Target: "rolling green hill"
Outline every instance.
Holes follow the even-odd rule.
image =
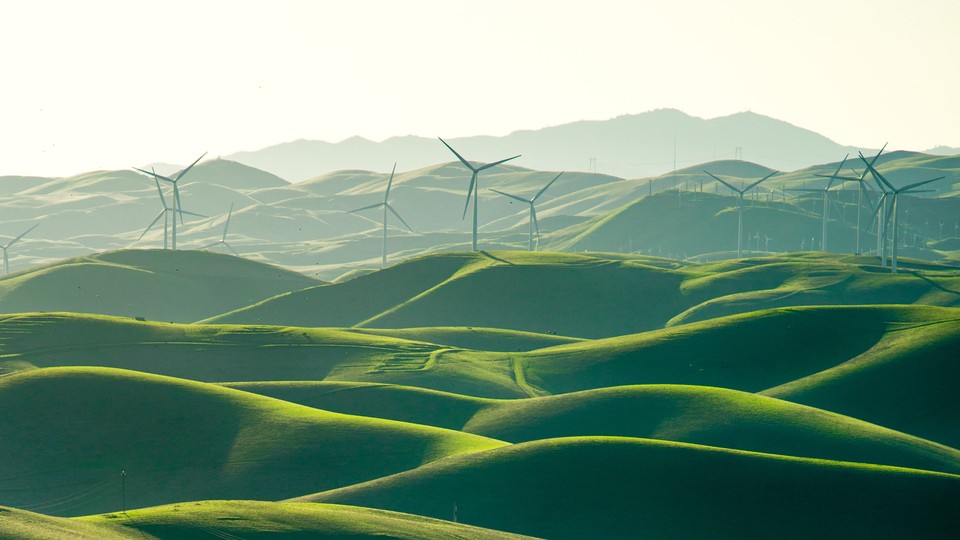
[[[207,539],[213,537],[234,539],[287,538],[295,539],[318,538],[341,539],[387,538],[415,540],[444,539],[455,538],[467,540],[522,539],[528,537],[419,516],[366,508],[328,504],[286,503],[230,500],[226,501],[198,501],[130,511],[123,514],[110,514],[80,518],[76,522],[110,527],[126,532],[150,535],[147,538]]]
[[[229,383],[225,386],[330,411],[409,422],[459,430],[514,443],[567,436],[619,436],[669,440],[775,454],[890,465],[960,474],[960,451],[848,417],[825,411],[753,394],[717,388],[675,385],[653,385],[617,387],[526,399],[492,400],[403,386],[328,382],[266,382],[258,383]]]
[[[960,317],[947,320],[903,322],[895,326],[874,349],[843,363],[815,374],[763,391],[765,395],[839,412],[955,447],[960,447],[960,425],[956,421],[960,412],[960,397],[956,390],[960,381]]]
[[[4,463],[0,504],[56,515],[74,515],[116,510],[121,502],[121,471],[126,471],[125,485],[127,506],[143,506],[188,500],[220,498],[249,498],[273,500],[320,489],[347,485],[408,469],[454,453],[477,451],[504,445],[500,442],[469,434],[423,426],[327,412],[222,387],[135,372],[97,368],[53,368],[27,371],[0,377],[0,441],[0,463]]]
[[[702,264],[688,263],[638,255],[504,252],[429,255],[351,280],[284,294],[204,321],[210,323],[266,324],[374,328],[398,328],[444,326],[489,327],[591,338],[630,334],[676,324],[769,308],[799,305],[910,304],[960,306],[960,270],[937,265],[904,263],[908,270],[897,275],[881,272],[872,258],[809,253]]]
[[[197,501],[72,519],[53,517],[11,508],[0,507],[0,538],[23,540],[59,540],[65,538],[80,540],[160,539],[263,538],[388,538],[415,540],[426,539],[519,539],[528,537],[418,516],[387,511],[347,506],[309,503],[286,503],[230,500],[226,501]]]
[[[960,534],[960,526],[954,518],[955,501],[960,497],[960,476],[905,469],[777,456],[685,444],[626,438],[576,438],[543,440],[440,461],[398,475],[297,499],[342,504],[354,504],[437,517],[449,515],[455,503],[462,523],[551,538],[657,538],[804,539],[949,538]]]
[[[121,250],[69,259],[53,264],[0,277],[0,312],[61,311],[144,317],[154,320],[189,322],[226,310],[247,305],[280,293],[316,285],[318,281],[291,271],[241,258],[200,251],[144,250]]]

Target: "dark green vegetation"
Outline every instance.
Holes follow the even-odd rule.
[[[0,536],[120,538],[291,537],[501,538],[510,533],[550,538],[954,538],[960,533],[953,511],[960,494],[960,397],[960,270],[913,259],[897,277],[880,271],[871,257],[803,253],[703,263],[632,254],[483,252],[426,256],[330,284],[307,285],[189,325],[88,313],[31,312],[0,315],[0,504],[17,507],[0,514]],[[226,257],[197,253],[116,252],[102,256],[127,269],[142,255],[153,259],[139,271],[163,274],[178,260],[229,261]],[[211,276],[190,279],[230,289]],[[68,520],[30,513],[86,517]],[[254,274],[267,267],[250,262]]]

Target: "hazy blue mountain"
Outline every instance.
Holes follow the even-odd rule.
[[[779,120],[749,112],[706,120],[671,108],[599,121],[581,121],[535,130],[516,131],[504,137],[481,136],[449,139],[450,143],[468,159],[481,161],[501,159],[519,153],[524,155],[513,163],[529,168],[552,170],[590,170],[590,159],[595,158],[598,172],[626,178],[636,178],[661,174],[673,168],[675,139],[677,166],[682,167],[718,159],[734,158],[737,147],[742,148],[740,157],[778,170],[791,170],[834,160],[851,150],[821,135]],[[450,159],[452,155],[434,138],[403,136],[376,142],[355,136],[338,143],[301,140],[281,144],[255,151],[241,152],[224,157],[270,172],[294,182],[342,169],[389,171],[396,160],[401,170],[410,170]]]

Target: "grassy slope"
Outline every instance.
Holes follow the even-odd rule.
[[[960,448],[960,425],[956,422],[960,408],[960,395],[956,392],[960,381],[960,317],[936,323],[922,321],[902,324],[871,351],[832,368],[767,390],[764,394],[839,412]]]
[[[66,538],[73,540],[126,540],[140,538],[144,538],[139,532],[132,530],[125,530],[120,527],[95,523],[86,523],[71,519],[49,516],[17,509],[0,506],[0,539],[7,540],[60,540]]]
[[[580,339],[554,335],[493,328],[453,327],[429,327],[422,328],[385,329],[371,328],[359,328],[354,331],[367,334],[387,336],[397,338],[445,345],[453,347],[477,350],[506,352],[515,351],[526,351],[580,341]]]
[[[957,317],[957,311],[951,308],[901,307],[823,307],[775,309],[689,324],[646,333],[542,349],[517,356],[527,383],[551,394],[627,384],[673,383],[723,387],[753,392],[791,381],[832,367],[869,350],[881,340],[893,322],[915,317],[921,320],[932,321]]]
[[[205,381],[320,380],[405,384],[488,397],[523,397],[528,394],[516,384],[510,358],[503,353],[461,351],[453,358],[452,349],[432,344],[365,334],[348,330],[226,325],[188,325],[142,322],[114,317],[53,313],[0,316],[0,372],[39,367],[95,365],[120,368]]]
[[[189,322],[249,304],[284,292],[316,285],[317,281],[297,273],[245,259],[208,252],[156,250],[122,250],[64,260],[54,264],[0,277],[0,312],[68,311],[144,317],[155,320]]]
[[[652,438],[777,454],[899,466],[960,474],[960,451],[838,414],[752,394],[717,388],[674,385],[625,386],[520,400],[491,400],[402,386],[351,383],[297,382],[265,382],[261,383],[231,383],[226,386],[331,411],[403,421],[460,430],[514,443],[568,436],[615,436]]]
[[[960,477],[912,470],[767,455],[692,445],[637,439],[605,438],[576,438],[538,441],[477,454],[442,460],[416,470],[300,499],[375,507],[436,517],[449,515],[455,501],[462,522],[503,530],[553,538],[620,537],[765,539],[770,538],[949,538],[960,534],[960,527],[955,519],[955,502],[960,496]]]
[[[276,499],[315,490],[317,486],[342,486],[419,466],[424,462],[454,453],[488,449],[504,443],[464,433],[390,421],[326,412],[218,386],[126,371],[97,368],[56,368],[30,371],[0,377],[0,441],[0,463],[4,464],[0,503],[51,514],[72,515],[118,509],[121,470],[127,471],[126,488],[128,506],[142,506],[193,499],[226,498]]]
[[[676,324],[775,307],[816,304],[912,304],[960,306],[960,273],[955,269],[934,265],[914,265],[917,269],[894,276],[879,271],[873,258],[823,254],[794,254],[700,265],[639,256],[510,252],[481,252],[477,254],[443,254],[423,257],[351,280],[279,296],[205,321],[223,323],[353,326],[370,329],[448,326],[491,327],[592,338],[634,333]]]
[[[154,538],[207,539],[212,537],[231,538],[348,538],[352,539],[375,538],[389,538],[419,540],[459,538],[483,540],[529,538],[517,535],[419,516],[380,510],[338,505],[229,500],[231,501],[204,501],[176,504],[130,511],[125,514],[110,514],[86,517],[74,521],[79,524],[93,524],[138,534],[147,534]]]

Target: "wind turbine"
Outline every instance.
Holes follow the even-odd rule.
[[[856,177],[842,177],[838,176],[840,168],[834,175],[816,175],[816,176],[838,180],[857,182],[858,184],[857,224],[856,239],[856,255],[862,254],[861,243],[861,212],[863,204],[863,196],[866,188],[865,181],[865,177],[869,171],[865,168],[863,172],[859,173],[851,168]],[[877,160],[884,150],[888,143],[886,143],[871,160],[871,165],[875,164]]]
[[[500,191],[491,188],[492,191],[515,200],[529,204],[529,222],[528,226],[529,232],[529,251],[535,251],[539,249],[540,232],[535,209],[535,203],[537,199],[565,172],[561,172],[545,186],[531,199],[526,199]],[[536,233],[536,245],[534,242],[534,230]]]
[[[898,198],[902,193],[919,192],[915,188],[946,178],[943,176],[911,184],[897,189],[865,159],[861,152],[860,157],[866,165],[871,174],[889,190],[888,194],[892,195],[892,218],[894,235],[891,262],[891,273],[897,273],[897,265],[898,243],[896,239],[896,235],[898,223]],[[885,237],[887,232],[884,232]]]
[[[472,196],[474,201],[473,210],[473,227],[472,248],[473,252],[478,250],[478,194],[479,190],[478,181],[478,173],[482,171],[520,157],[520,154],[509,158],[475,167],[466,160],[441,138],[437,137],[466,167],[472,171],[471,181],[467,193],[467,198],[463,214],[464,219]]]
[[[173,249],[176,250],[176,213],[186,214],[198,217],[208,217],[203,215],[182,210],[182,208],[178,209],[176,206],[170,207],[167,203],[158,180],[155,176],[155,183],[163,208],[159,214],[155,218],[145,229],[137,240],[139,241],[159,220],[162,216],[164,219],[164,249],[167,249],[167,242],[168,238],[167,233],[167,225],[169,221],[169,213],[173,213]]]
[[[378,203],[353,210],[348,213],[352,213],[375,208],[383,208],[383,219],[382,224],[383,230],[382,253],[381,268],[386,267],[387,257],[387,240],[388,210],[392,213],[412,232],[412,228],[408,225],[394,208],[388,202],[390,191],[396,168],[396,162],[391,172],[386,189],[383,201]]]
[[[843,159],[835,172],[831,175],[817,175],[815,176],[829,178],[829,180],[824,188],[820,189],[804,189],[800,188],[790,189],[790,191],[803,192],[821,192],[823,205],[822,220],[821,251],[827,252],[828,217],[829,209],[829,200],[828,196],[834,181],[845,179],[839,176],[840,172],[849,156],[848,153]]]
[[[174,191],[174,204],[172,210],[174,213],[174,218],[172,224],[172,249],[176,251],[176,229],[177,231],[176,218],[179,213],[181,225],[183,224],[183,213],[191,214],[182,210],[182,204],[180,199],[179,186],[178,181],[186,175],[206,154],[206,152],[198,158],[189,166],[181,171],[173,179],[158,174],[154,171],[148,172],[138,168],[133,169],[152,176],[157,180],[162,180],[172,184]]]
[[[4,274],[9,274],[10,272],[9,266],[8,251],[9,248],[39,225],[39,223],[34,225],[24,232],[9,242],[4,246],[0,246],[0,249],[2,249],[3,257],[3,270]]]
[[[775,171],[749,185],[744,188],[738,188],[724,180],[705,170],[704,172],[737,193],[738,197],[737,205],[738,213],[738,231],[737,254],[738,259],[742,257],[742,230],[743,204],[744,194],[766,180],[778,173],[780,171]]]
[[[225,224],[221,240],[212,243],[202,247],[199,249],[208,249],[215,246],[220,246],[225,247],[239,257],[240,255],[230,244],[226,242],[226,239],[230,222],[232,215],[233,204],[231,204]]]

